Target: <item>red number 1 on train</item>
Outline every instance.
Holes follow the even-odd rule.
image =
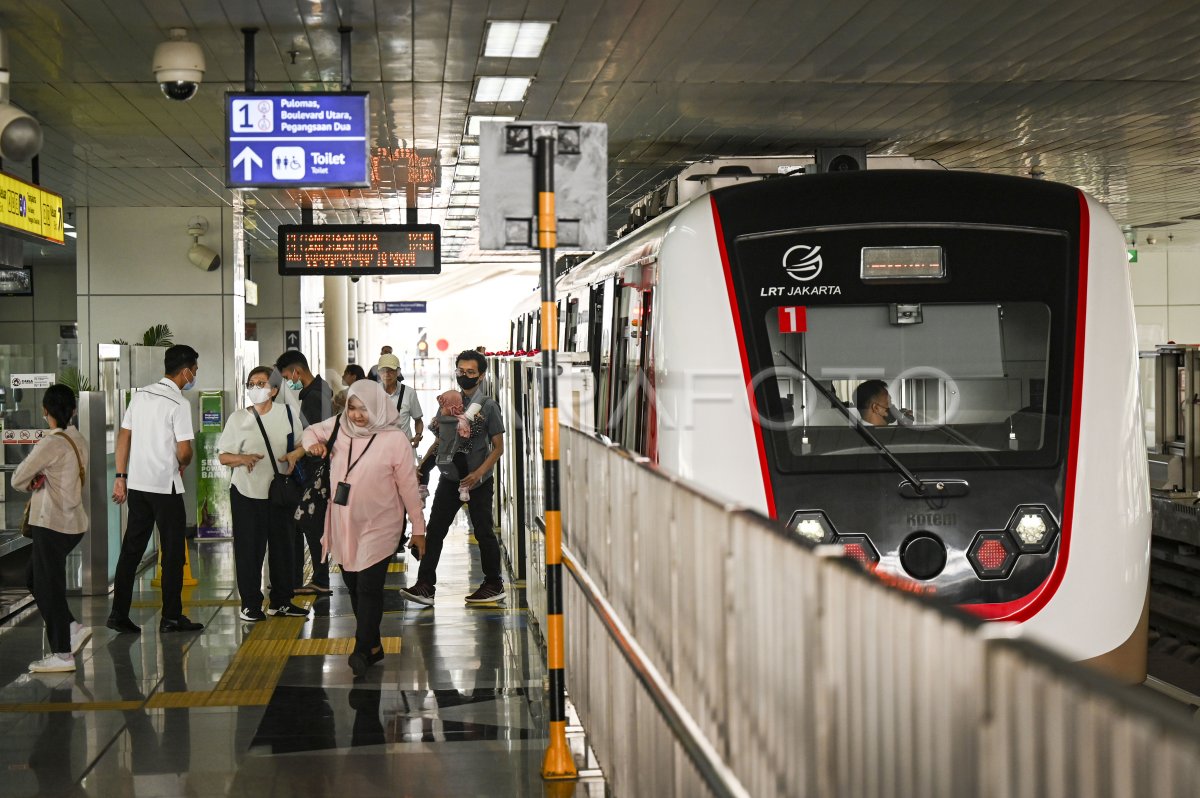
[[[778,311],[779,333],[803,333],[807,331],[806,314],[806,307],[802,306],[795,306],[791,307],[778,307]]]

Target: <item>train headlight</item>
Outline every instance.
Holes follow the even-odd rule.
[[[832,542],[836,536],[836,530],[823,512],[818,510],[802,511],[798,510],[792,514],[787,528],[805,539],[816,544]]]
[[[1018,523],[1015,530],[1019,539],[1023,545],[1040,545],[1044,539],[1047,529],[1045,522],[1036,514],[1025,514]]]
[[[1053,516],[1046,507],[1039,505],[1021,505],[1016,508],[1007,527],[1013,539],[1019,546],[1021,553],[1044,553],[1048,550],[1058,532],[1058,526]]]
[[[991,579],[1006,578],[1010,574],[1019,554],[1018,546],[1006,531],[986,531],[978,533],[968,550],[968,558],[973,568],[981,579]]]

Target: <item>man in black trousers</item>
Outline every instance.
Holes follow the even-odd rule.
[[[161,578],[162,614],[159,629],[161,633],[198,631],[204,627],[182,615],[182,591],[186,541],[185,536],[186,517],[182,472],[193,459],[193,430],[191,410],[182,392],[193,388],[198,370],[198,353],[188,345],[174,345],[164,354],[164,379],[135,392],[124,414],[116,445],[116,476],[112,497],[117,504],[128,503],[127,526],[115,574],[114,600],[106,626],[120,633],[140,633],[141,629],[128,618],[136,573],[156,523],[159,530],[162,574]]]

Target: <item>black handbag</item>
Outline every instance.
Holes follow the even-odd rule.
[[[264,425],[256,409],[251,408],[252,412],[255,417],[263,437],[272,466],[274,474],[269,490],[269,500],[272,505],[290,510],[298,506],[303,496],[304,491],[302,486],[292,474],[285,474],[280,472]],[[290,408],[286,408],[289,419],[289,430],[294,423]],[[289,440],[293,437],[289,431]]]
[[[334,446],[340,430],[340,422],[342,415],[338,414],[335,421],[334,430],[326,445],[326,456],[318,460],[318,465],[314,468],[311,481],[304,491],[294,515],[294,519],[300,527],[312,530],[323,530],[330,497],[330,465]]]

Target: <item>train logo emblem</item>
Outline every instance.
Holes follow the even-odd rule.
[[[820,253],[821,247],[800,244],[792,247],[785,252],[783,258],[783,266],[788,275],[797,281],[806,282],[813,280],[820,274],[823,264],[822,257]]]

